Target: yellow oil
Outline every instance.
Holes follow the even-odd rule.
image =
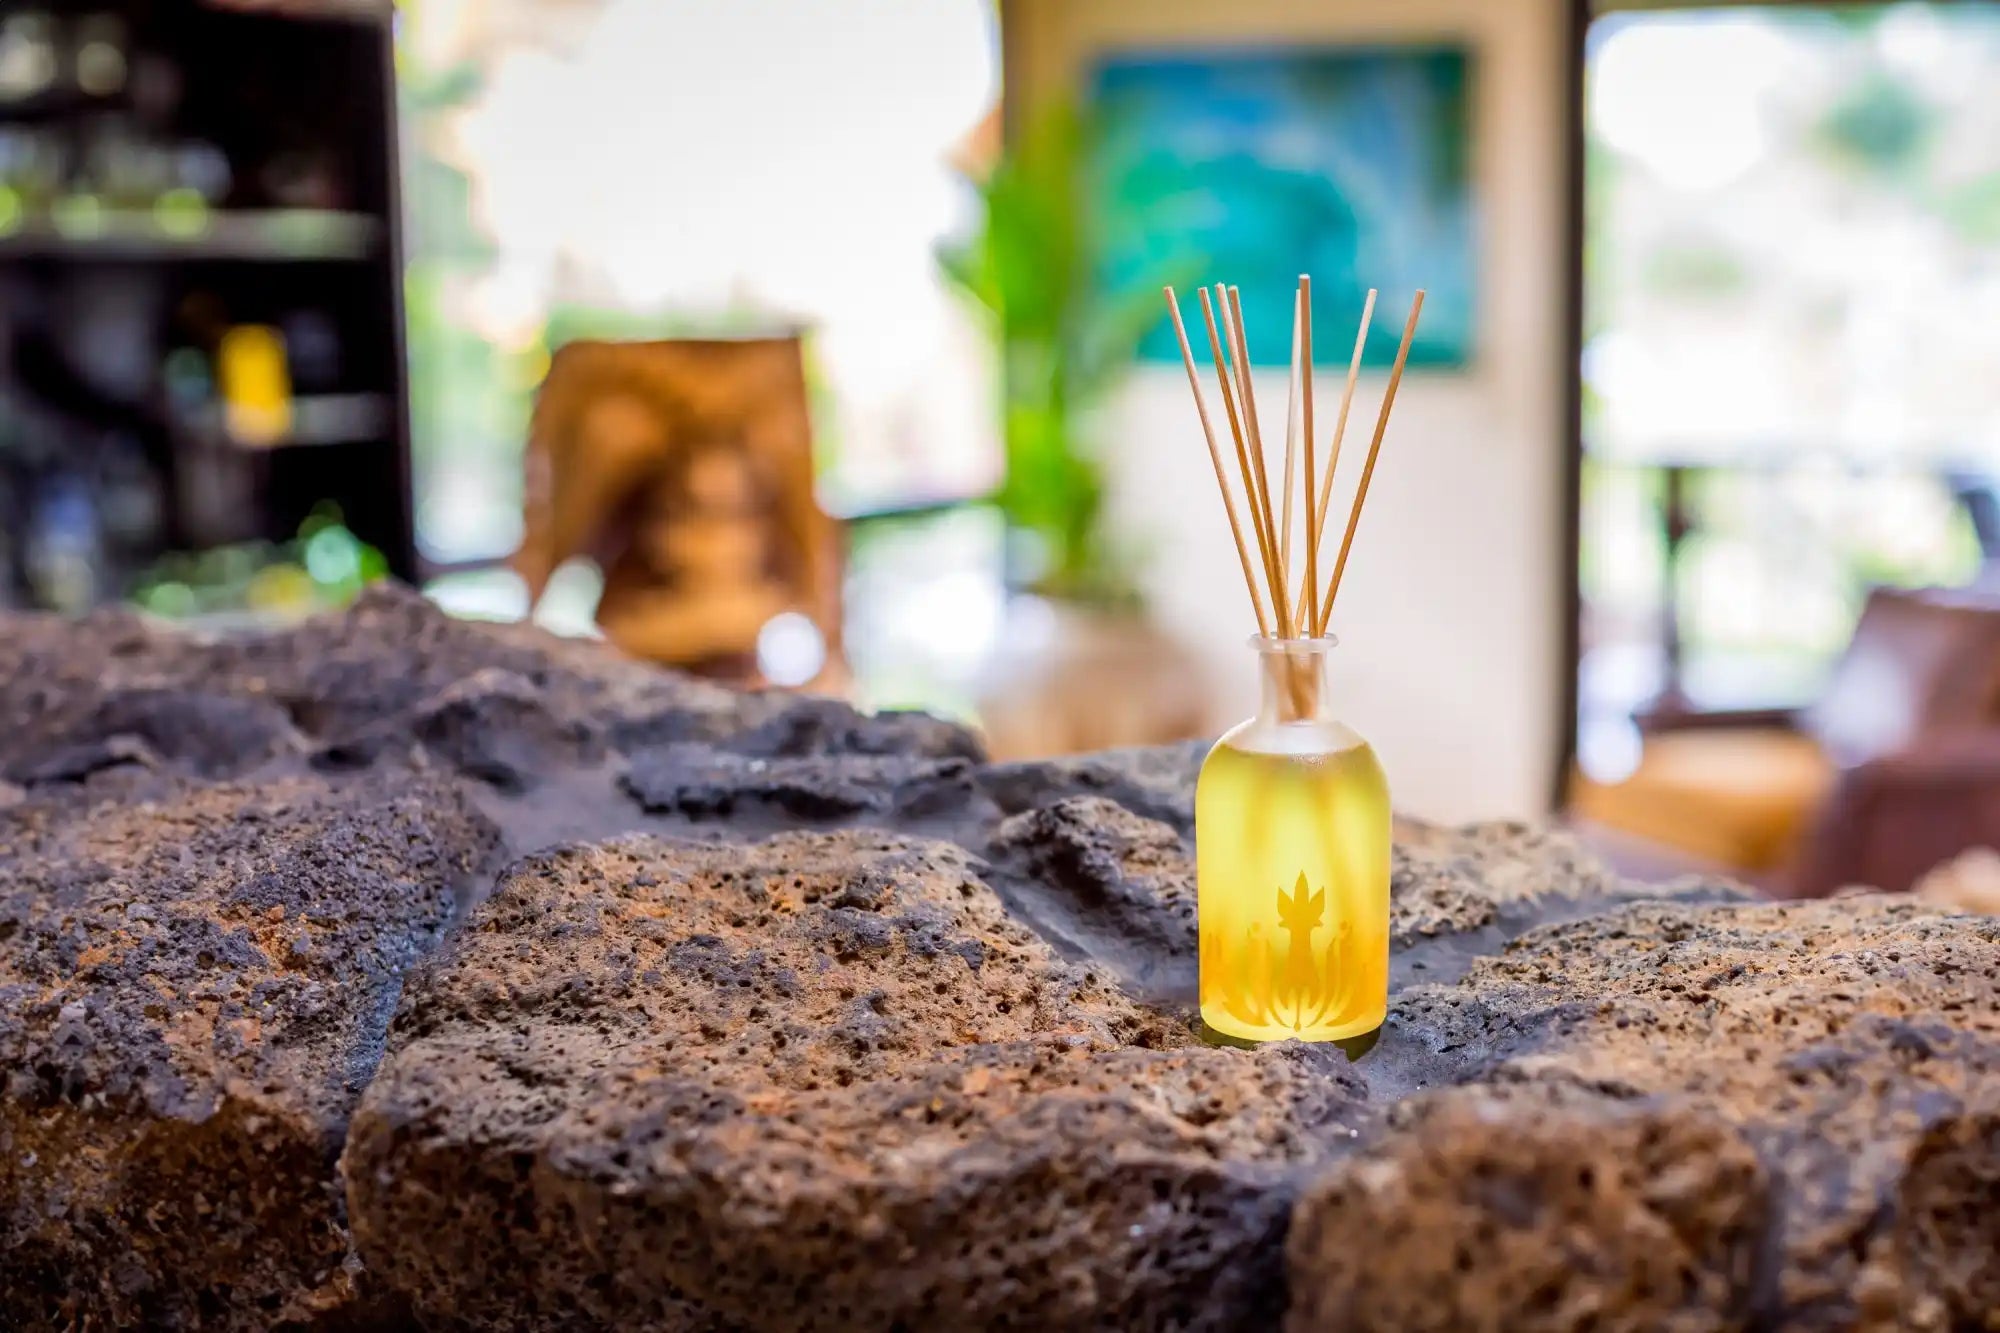
[[[1253,722],[1223,738],[1208,755],[1200,774],[1196,803],[1201,1016],[1211,1029],[1238,1039],[1332,1041],[1361,1036],[1378,1028],[1386,1017],[1391,814],[1385,776],[1370,746],[1338,724],[1271,728]]]

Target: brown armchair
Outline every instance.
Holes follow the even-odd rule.
[[[1572,784],[1572,811],[1581,818],[1755,878],[1788,895],[1816,896],[1850,884],[1905,890],[1927,871],[1972,846],[2000,846],[2000,598],[1967,590],[1875,590],[1823,696],[1810,707],[1791,713],[1672,713],[1642,719],[1647,741],[1639,770],[1621,782],[1606,784],[1579,777]]]
[[[2000,846],[2000,726],[1989,723],[1957,733],[1941,732],[1917,738],[1902,750],[1842,769],[1829,796],[1816,813],[1784,888],[1797,896],[1821,895],[1851,883],[1906,890],[1925,874],[1969,848]]]

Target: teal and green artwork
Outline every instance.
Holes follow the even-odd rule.
[[[1099,64],[1091,87],[1089,193],[1098,291],[1122,299],[1144,284],[1228,281],[1240,287],[1253,364],[1289,365],[1293,298],[1298,274],[1312,274],[1316,365],[1345,366],[1367,288],[1382,290],[1364,363],[1392,363],[1412,292],[1428,290],[1409,364],[1447,369],[1468,363],[1474,338],[1475,248],[1469,145],[1469,57],[1462,48],[1427,46],[1116,55]],[[1178,343],[1164,314],[1139,345],[1141,358],[1179,363]]]

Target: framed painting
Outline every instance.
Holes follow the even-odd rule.
[[[1410,365],[1448,369],[1466,366],[1474,351],[1476,272],[1469,99],[1472,60],[1462,46],[1300,47],[1271,50],[1182,50],[1164,54],[1109,53],[1099,58],[1085,86],[1090,151],[1086,188],[1100,291],[1119,294],[1170,280],[1186,286],[1226,279],[1241,288],[1253,364],[1289,365],[1293,291],[1300,271],[1313,274],[1315,325],[1327,329],[1352,328],[1369,286],[1381,288],[1384,312],[1401,310],[1417,286],[1429,293]],[[1388,365],[1399,341],[1400,318],[1377,319],[1364,353],[1365,365]],[[1178,345],[1164,316],[1140,343],[1142,359],[1179,363]],[[1344,366],[1352,343],[1328,336],[1315,343],[1315,364]]]

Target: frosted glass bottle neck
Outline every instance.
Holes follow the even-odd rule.
[[[1261,727],[1335,722],[1327,680],[1327,656],[1337,641],[1331,637],[1304,639],[1282,639],[1261,637],[1252,638],[1251,645],[1258,655],[1262,698],[1256,723]]]

